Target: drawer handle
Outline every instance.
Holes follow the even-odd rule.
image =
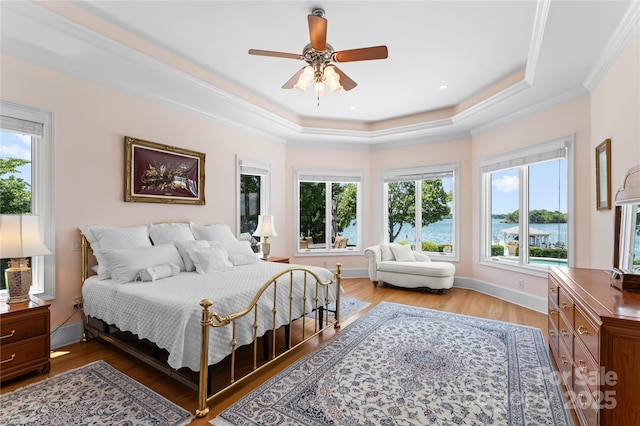
[[[15,358],[15,354],[12,354],[10,358],[6,360],[2,361],[0,361],[0,364],[2,364],[10,362],[14,360]]]
[[[3,339],[8,338],[14,336],[15,332],[15,330],[11,330],[10,334],[4,336],[0,336],[0,339]]]
[[[578,401],[582,409],[585,409],[589,407],[588,400],[587,396],[581,392],[582,393],[578,393]]]
[[[586,334],[587,336],[591,334],[589,333],[588,329],[585,326],[581,325],[578,328],[578,332],[580,335],[584,335]]]
[[[561,329],[560,332],[561,333],[563,337],[569,337],[570,335],[570,333],[565,329]]]
[[[558,311],[554,309],[550,309],[549,311],[549,315],[556,315]]]
[[[569,310],[571,307],[571,306],[564,302],[562,302],[560,306],[561,306],[561,308],[565,310]]]
[[[565,355],[561,355],[560,357],[563,364],[569,364],[569,362],[566,356]]]
[[[556,288],[550,288],[549,291],[549,293],[554,294],[556,293]]]
[[[556,335],[555,331],[551,331],[549,332],[550,336],[555,338],[556,336]]]
[[[583,360],[579,360],[578,363],[580,371],[584,373],[588,372],[588,370],[586,362]]]

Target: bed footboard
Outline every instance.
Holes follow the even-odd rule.
[[[277,359],[305,342],[330,326],[340,328],[340,289],[341,263],[336,263],[336,271],[330,280],[323,282],[313,270],[298,266],[289,268],[275,275],[263,285],[257,294],[244,310],[222,317],[212,310],[213,300],[206,299],[201,301],[202,311],[202,332],[198,394],[198,406],[196,417],[205,417],[209,411],[209,405],[216,396],[247,379],[270,364]],[[231,327],[231,339],[229,343],[231,348],[229,381],[227,385],[211,394],[208,390],[210,385],[208,362],[209,356],[209,329],[220,327]],[[235,376],[236,352],[236,324],[238,320],[253,313],[253,364],[250,371],[237,380]],[[258,312],[260,299],[267,291],[273,295],[273,302],[271,308],[273,319],[269,335],[271,352],[265,362],[258,364]],[[278,291],[288,292],[288,321],[286,326],[290,328],[294,321],[302,322],[295,328],[302,334],[296,338],[292,337],[293,330],[286,332],[286,350],[278,354],[276,350],[276,332],[278,327],[276,321],[278,311],[287,308],[278,305]],[[302,296],[299,300],[295,300],[294,274],[303,274]],[[293,314],[294,303],[301,303],[304,308],[302,316],[296,319]],[[319,319],[312,320],[306,317],[309,304]],[[334,318],[330,320],[329,311],[334,312]],[[335,302],[335,307],[332,311],[329,305]],[[312,295],[309,303],[308,294]],[[308,327],[307,322],[314,326]],[[327,315],[322,316],[323,310]],[[279,287],[286,287],[282,291]]]

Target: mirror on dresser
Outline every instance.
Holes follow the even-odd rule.
[[[629,170],[626,174],[622,185],[617,191],[615,199],[615,230],[613,267],[611,278],[611,285],[622,290],[640,290],[640,164]]]

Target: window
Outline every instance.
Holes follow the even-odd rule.
[[[492,265],[522,268],[545,273],[549,266],[559,266],[571,264],[572,244],[572,216],[573,136],[569,136],[480,161],[482,184],[481,210],[482,214],[482,261]]]
[[[361,251],[361,216],[361,186],[362,176],[360,172],[350,171],[340,171],[296,170],[295,174],[296,184],[295,202],[296,210],[296,226],[297,234],[294,251],[296,254],[341,253],[352,251]]]
[[[262,214],[269,214],[270,207],[269,203],[270,173],[270,165],[264,163],[251,161],[242,159],[237,159],[238,181],[238,210],[239,214],[238,227],[239,240],[246,240],[251,241],[255,251],[257,240],[251,235],[256,231],[258,220],[258,216]]]
[[[46,246],[54,253],[55,247],[55,218],[54,214],[55,174],[55,163],[53,131],[53,114],[48,112],[5,101],[0,101],[1,114],[0,119],[0,157],[4,166],[17,159],[24,164],[16,169],[16,173],[1,170],[0,180],[2,180],[2,213],[30,213],[39,216],[41,235]],[[36,256],[31,259],[33,281],[31,293],[47,300],[55,299],[55,254],[45,256]],[[0,296],[7,297],[6,291],[3,287],[0,291]],[[19,186],[14,184],[21,179]],[[8,208],[4,203],[11,204]]]
[[[635,273],[640,273],[640,204],[626,204],[619,207],[621,210],[619,254],[620,253],[619,265],[614,265],[626,271],[631,271]]]
[[[458,206],[458,180],[459,168],[457,164],[444,164],[411,168],[387,170],[383,171],[384,209],[384,225],[385,235],[382,241],[408,243],[417,250],[448,257],[450,261],[459,259],[459,240],[458,235],[459,223],[456,213]]]

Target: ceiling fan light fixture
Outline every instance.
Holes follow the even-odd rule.
[[[313,66],[312,68],[310,65],[305,67],[303,72],[300,75],[297,82],[294,86],[297,89],[303,92],[306,92],[307,86],[313,81],[314,73]]]
[[[340,81],[340,76],[335,70],[335,66],[327,66],[324,70],[324,75],[325,81],[329,87],[332,93],[343,88],[340,84],[339,79]]]
[[[325,91],[323,82],[321,81],[316,81],[314,85],[314,96],[318,98],[324,96],[324,91]]]

